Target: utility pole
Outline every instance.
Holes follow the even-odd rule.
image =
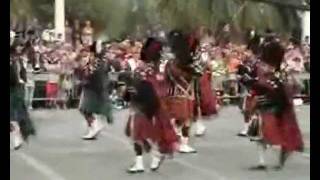
[[[306,37],[304,36],[309,36],[310,38],[310,11],[306,11],[302,12],[302,41],[303,39],[304,38]]]
[[[65,41],[65,0],[55,0],[55,37],[61,41]]]

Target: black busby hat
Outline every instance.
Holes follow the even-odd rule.
[[[140,57],[142,61],[149,62],[153,61],[155,62],[160,60],[162,47],[162,43],[154,38],[151,37],[150,39],[149,37],[143,46],[141,52]]]
[[[261,49],[261,60],[277,68],[280,68],[281,63],[282,63],[285,52],[285,50],[283,46],[277,41],[272,41],[264,43]]]
[[[176,57],[175,59],[179,65],[188,65],[192,63],[193,61],[192,57],[191,56],[191,50],[189,42],[187,36],[184,35],[181,31],[177,30],[174,30],[170,32],[168,36],[169,44],[171,48],[171,50],[175,56]]]

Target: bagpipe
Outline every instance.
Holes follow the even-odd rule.
[[[280,68],[276,69],[272,69],[271,72],[267,78],[260,78],[255,75],[250,68],[246,67],[241,67],[241,71],[243,75],[242,82],[248,85],[249,83],[249,89],[256,93],[251,94],[255,97],[256,105],[256,109],[263,110],[261,111],[267,110],[271,110],[276,113],[276,112],[280,112],[287,102],[285,85],[289,80],[289,75],[287,65],[283,64]],[[252,87],[255,82],[261,82],[266,85]]]
[[[257,82],[257,76],[255,72],[255,67],[258,61],[248,61],[243,63],[238,66],[237,77],[238,81],[243,84],[246,88],[250,89],[252,85],[256,80]]]
[[[105,61],[101,58],[96,57],[91,59],[90,59],[88,63],[85,65],[83,69],[84,69],[84,71],[87,75],[91,75],[95,73],[98,70],[104,66],[106,62],[103,62]]]
[[[193,71],[192,72],[197,76],[202,76],[206,70],[207,66],[207,62],[203,59],[201,55],[202,55],[202,51],[198,48],[192,55],[193,61],[189,66]]]

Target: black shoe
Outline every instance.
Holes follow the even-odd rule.
[[[281,165],[276,165],[278,166],[274,166],[272,169],[276,171],[279,171],[283,169],[283,166]]]
[[[257,165],[259,166],[254,166],[249,168],[249,170],[260,171],[267,170],[267,167],[264,165]]]
[[[248,137],[248,135],[247,134],[239,133],[238,132],[237,136],[242,137]]]
[[[196,150],[190,151],[189,152],[181,151],[179,149],[179,153],[184,154],[196,154],[198,152]]]
[[[129,169],[128,168],[127,173],[131,174],[135,174],[142,173],[145,171],[143,170],[132,170]]]
[[[96,135],[95,137],[87,138],[82,137],[82,140],[90,141],[97,140],[97,139]]]
[[[21,143],[20,145],[13,148],[15,151],[21,149],[22,145]]]
[[[250,141],[257,142],[262,142],[264,140],[260,137],[250,137]]]
[[[205,132],[201,134],[195,134],[195,137],[204,137],[206,133]]]

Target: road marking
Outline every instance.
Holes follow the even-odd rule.
[[[224,143],[222,144],[218,142],[219,143],[208,142],[200,141],[196,143],[197,147],[227,147],[225,146],[231,147],[233,146],[234,148],[235,144],[235,142],[228,143]],[[310,153],[302,152],[296,152],[296,154],[300,155],[305,158],[310,158]],[[239,146],[244,146],[248,147],[252,142],[248,142],[250,143],[237,143],[236,145]],[[274,151],[279,151],[280,149],[280,147],[275,145],[276,146],[271,146],[270,149]]]
[[[63,177],[52,169],[47,165],[45,163],[41,162],[33,157],[22,152],[17,152],[16,154],[22,159],[29,165],[33,167],[45,176],[50,180],[65,180],[67,179]]]
[[[226,177],[225,177],[221,175],[217,172],[212,169],[209,170],[209,169],[202,168],[197,166],[195,166],[192,164],[186,161],[179,159],[174,159],[172,160],[184,166],[194,170],[197,171],[201,172],[202,174],[210,177],[214,179],[221,180],[226,180]]]
[[[309,158],[310,160],[310,154],[308,153],[301,153],[303,157]]]
[[[202,167],[198,167],[186,161],[181,159],[175,159],[177,158],[171,160],[181,165],[191,169],[197,171],[206,176],[210,177],[211,179],[220,180],[227,180],[227,178],[221,175],[216,171],[215,171],[212,169],[206,169]],[[132,148],[130,145],[129,140],[125,140],[124,138],[118,137],[105,131],[102,132],[103,135],[108,137],[113,140],[121,143],[125,145],[125,149],[126,148],[131,150]]]

